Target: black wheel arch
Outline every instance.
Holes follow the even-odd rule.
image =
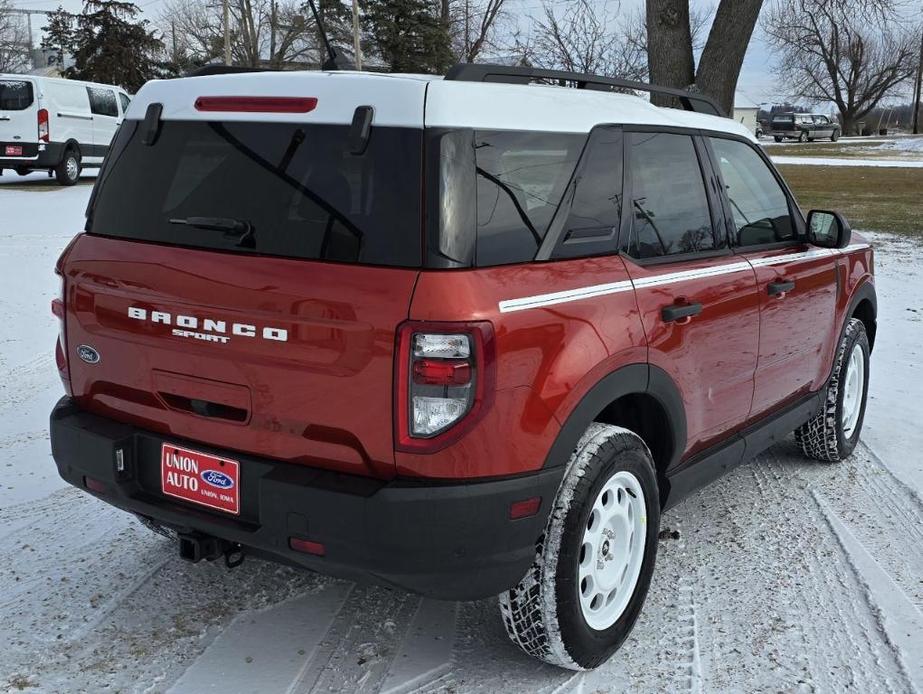
[[[642,438],[648,446],[654,459],[662,501],[667,497],[669,490],[667,472],[678,464],[686,445],[687,432],[685,410],[679,390],[667,372],[655,365],[642,363],[623,366],[608,374],[591,387],[569,414],[545,459],[544,468],[559,467],[565,465],[590,423],[599,422],[623,426]]]
[[[72,138],[65,142],[61,152],[62,162],[68,151],[72,151],[76,153],[78,157],[82,159],[82,154],[79,142]]]

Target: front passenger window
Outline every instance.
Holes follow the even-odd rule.
[[[736,246],[751,246],[791,241],[795,239],[794,228],[786,194],[765,162],[750,146],[742,142],[720,138],[710,138],[730,204],[736,231]]]

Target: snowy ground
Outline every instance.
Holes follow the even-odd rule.
[[[51,351],[57,328],[48,306],[58,287],[51,270],[56,256],[81,225],[89,184],[62,190],[39,175],[24,179],[0,177],[0,577],[0,690],[116,692],[203,692],[414,691],[429,692],[814,691],[923,691],[923,430],[918,424],[923,410],[923,248],[896,237],[875,234],[880,317],[864,441],[849,462],[831,466],[803,461],[789,440],[666,513],[662,525],[679,531],[679,539],[662,539],[654,583],[639,624],[622,650],[600,670],[576,675],[538,664],[520,653],[506,639],[493,601],[454,605],[308,574],[250,559],[232,572],[216,564],[189,565],[178,559],[174,545],[140,527],[131,518],[59,482],[49,452],[45,418],[60,392]]]

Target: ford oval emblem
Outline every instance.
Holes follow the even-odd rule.
[[[212,486],[222,489],[229,489],[234,486],[234,482],[231,477],[219,471],[209,469],[201,472],[200,475],[203,481]]]
[[[81,345],[77,347],[77,353],[80,358],[87,363],[92,364],[97,364],[100,360],[100,354],[93,348],[87,345]]]

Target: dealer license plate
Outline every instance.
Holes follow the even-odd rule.
[[[164,494],[197,504],[239,515],[240,507],[239,476],[239,462],[170,444],[162,443],[161,474],[162,490]]]
[[[7,145],[5,148],[5,156],[22,156],[23,152],[22,146]]]

